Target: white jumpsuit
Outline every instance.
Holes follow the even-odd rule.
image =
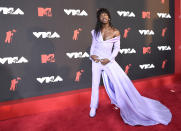
[[[120,36],[115,37],[111,39],[107,40],[104,41],[101,34],[102,33],[98,34],[98,38],[95,38],[94,35],[94,30],[92,30],[91,33],[93,37],[92,38],[92,43],[90,51],[90,56],[92,55],[96,55],[100,58],[98,59],[106,58],[110,60],[110,62],[113,62],[119,51],[120,47]],[[99,62],[97,63],[92,60],[91,57],[90,58],[92,61],[92,89],[91,102],[90,106],[92,109],[92,107],[96,108],[98,107],[99,95],[99,88],[101,76],[102,72],[109,63],[105,65],[102,65],[101,62]],[[112,53],[112,51],[113,45],[114,43],[114,49]]]

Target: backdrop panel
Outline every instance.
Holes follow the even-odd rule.
[[[29,1],[21,0],[0,0],[0,76],[1,82],[0,101],[4,101],[43,95],[74,90],[91,87],[91,62],[89,59],[89,54],[91,43],[91,35],[90,31],[94,28],[96,21],[96,13],[97,9],[103,7],[109,9],[112,17],[112,22],[115,27],[121,31],[121,48],[116,60],[120,65],[128,76],[133,80],[174,73],[174,50],[175,46],[174,33],[174,1],[170,0],[104,0],[93,0],[89,1],[81,0],[46,0],[33,0]]]

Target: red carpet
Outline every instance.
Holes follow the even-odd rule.
[[[143,127],[145,126],[137,126],[133,127],[128,125],[123,122],[119,114],[119,110],[115,110],[108,100],[108,98],[103,97],[100,93],[100,100],[99,107],[97,111],[97,114],[95,118],[89,118],[88,113],[89,115],[89,100],[87,100],[87,104],[77,104],[77,106],[70,108],[52,111],[49,111],[32,115],[24,116],[2,121],[0,121],[0,131],[57,131],[87,131],[91,130],[100,131],[153,131],[181,131],[181,110],[180,112],[181,106],[181,82],[163,87],[148,87],[139,89],[139,92],[143,95],[150,98],[157,99],[165,105],[172,111],[173,117],[171,123],[167,126],[161,125],[161,124],[153,126]],[[52,108],[48,104],[46,108]]]

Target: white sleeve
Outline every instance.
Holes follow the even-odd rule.
[[[90,54],[89,59],[92,60],[91,55],[93,55],[93,54],[95,47],[96,42],[94,36],[94,30],[91,31],[92,37],[92,42],[90,50]]]
[[[119,40],[114,43],[114,47],[111,55],[108,59],[111,61],[113,61],[118,54],[120,50],[120,40]]]

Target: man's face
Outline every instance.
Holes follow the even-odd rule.
[[[100,21],[105,24],[108,23],[109,23],[109,17],[107,13],[101,13],[100,16]]]

